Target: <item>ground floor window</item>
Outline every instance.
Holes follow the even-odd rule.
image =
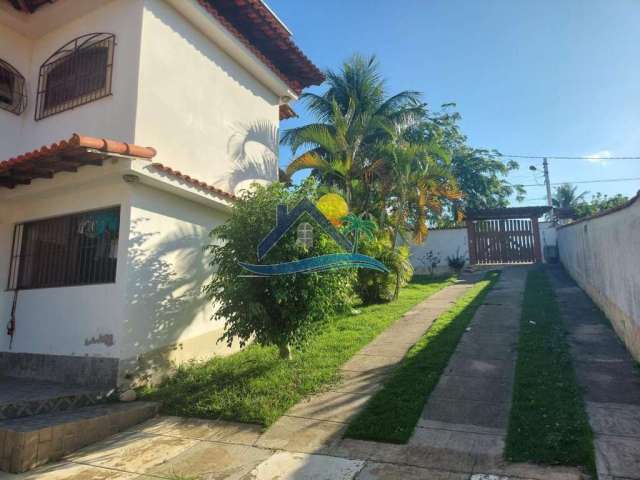
[[[11,290],[109,283],[115,283],[120,215],[120,207],[114,207],[25,223],[16,225],[14,233],[8,286]]]

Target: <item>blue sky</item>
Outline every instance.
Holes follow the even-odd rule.
[[[640,156],[640,2],[635,0],[347,0],[266,0],[293,32],[296,43],[321,68],[336,68],[353,53],[374,54],[378,57],[390,92],[408,89],[421,91],[432,110],[447,102],[456,102],[463,118],[461,125],[472,146],[497,149],[504,154],[575,156],[592,155],[617,156]],[[640,176],[640,160],[550,160],[551,182],[590,180]],[[632,194],[640,189],[640,181],[580,185],[580,191]],[[520,160],[521,169],[510,176],[515,183],[542,183],[541,176],[528,171],[528,165],[542,163],[537,160]],[[544,204],[544,187],[530,187],[524,205]],[[302,105],[294,106],[302,118],[283,122],[281,127],[286,128],[310,121]],[[291,152],[281,148],[281,164],[285,165],[291,160]]]

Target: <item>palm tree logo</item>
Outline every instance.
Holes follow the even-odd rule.
[[[357,253],[358,245],[361,233],[364,233],[369,239],[373,239],[374,235],[377,230],[377,226],[375,222],[363,218],[354,214],[349,214],[342,219],[343,225],[343,232],[346,234],[353,233],[354,238],[353,247],[353,254]]]

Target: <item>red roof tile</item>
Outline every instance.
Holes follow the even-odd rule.
[[[282,120],[293,118],[294,118],[298,116],[294,110],[287,104],[284,104],[279,106],[279,119]]]
[[[191,185],[211,193],[213,193],[233,201],[237,199],[237,197],[231,193],[225,191],[192,177],[172,168],[159,163],[153,163],[152,167],[164,173],[175,177]]]
[[[29,184],[33,178],[51,178],[60,171],[75,171],[81,166],[91,164],[99,164],[110,155],[118,154],[145,159],[151,159],[157,154],[155,149],[103,138],[98,138],[73,134],[69,139],[60,141],[0,162],[0,186],[12,188],[20,184]]]

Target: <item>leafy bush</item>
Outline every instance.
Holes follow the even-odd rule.
[[[447,261],[450,268],[459,274],[465,266],[466,262],[466,257],[464,254],[460,254],[459,248],[458,248],[455,255],[447,257]]]
[[[206,248],[210,256],[209,265],[216,271],[211,281],[204,289],[208,297],[218,308],[213,318],[225,320],[225,331],[221,338],[229,344],[237,338],[242,346],[252,339],[262,345],[277,345],[283,358],[291,358],[291,346],[301,344],[310,334],[318,329],[327,317],[348,309],[351,305],[353,273],[347,270],[262,277],[245,276],[249,273],[242,269],[238,261],[257,263],[257,246],[276,224],[276,206],[284,202],[291,210],[302,198],[316,199],[316,184],[310,181],[300,186],[289,189],[278,183],[266,187],[258,186],[251,192],[245,192],[235,205],[229,220],[211,232],[212,244]],[[340,247],[313,222],[314,229],[313,244],[309,247],[296,241],[296,224],[267,255],[261,263],[270,264],[286,262],[340,251]]]
[[[388,302],[397,297],[399,288],[407,284],[413,276],[413,268],[409,260],[409,247],[402,246],[394,250],[390,241],[386,237],[361,240],[359,249],[360,253],[370,256],[382,262],[390,270],[390,274],[360,268],[357,273],[357,280],[355,288],[357,294],[365,304],[370,304]]]

